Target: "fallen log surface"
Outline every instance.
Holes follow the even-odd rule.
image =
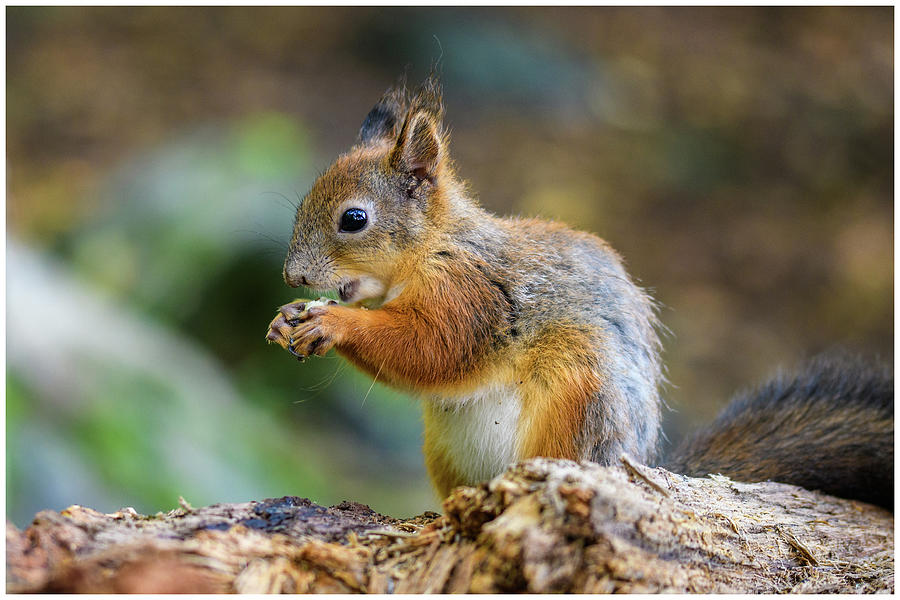
[[[444,514],[428,513],[405,521],[381,515],[361,504],[345,502],[329,509],[297,497],[195,508],[189,506],[148,517],[126,508],[109,515],[76,505],[60,512],[42,511],[23,533],[7,522],[7,592],[197,592],[363,592],[388,593],[469,592],[805,592],[894,592],[893,514],[880,508],[776,483],[739,484],[724,477],[690,478],[623,460],[619,467],[536,458],[511,467],[506,473],[478,487],[458,488],[443,502]]]

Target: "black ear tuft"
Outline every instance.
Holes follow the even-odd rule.
[[[359,141],[363,143],[369,142],[375,139],[391,138],[398,121],[398,115],[388,107],[384,106],[379,103],[370,111],[362,125],[359,132]]]
[[[396,86],[388,89],[379,101],[372,109],[364,120],[359,132],[359,142],[364,144],[379,140],[394,140],[398,135],[407,104],[405,82],[401,82]]]

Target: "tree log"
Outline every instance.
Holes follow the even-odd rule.
[[[559,460],[533,459],[511,467],[505,474],[476,487],[457,488],[443,503],[444,514],[428,513],[406,521],[380,515],[363,505],[347,502],[328,509],[295,497],[193,509],[184,501],[180,509],[147,517],[127,508],[108,515],[75,505],[61,512],[42,511],[24,533],[7,523],[7,592],[195,592],[362,592],[391,593],[468,592],[680,592],[752,593],[894,592],[893,514],[880,508],[776,483],[737,483],[724,477],[692,478],[633,464],[625,457],[621,466],[609,467]]]

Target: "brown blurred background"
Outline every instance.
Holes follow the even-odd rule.
[[[21,526],[38,510],[82,503],[107,511],[129,503],[145,513],[173,508],[180,493],[195,504],[293,494],[332,504],[348,497],[399,517],[437,507],[421,467],[419,410],[415,403],[362,377],[336,357],[299,365],[262,341],[273,308],[295,296],[279,279],[294,199],[305,193],[316,173],[352,143],[362,119],[383,90],[405,71],[417,82],[440,55],[452,154],[483,205],[494,212],[552,217],[602,236],[623,254],[632,273],[661,303],[669,381],[666,431],[673,441],[714,414],[734,391],[813,354],[839,346],[893,363],[893,8],[43,8],[7,7],[7,512]]]

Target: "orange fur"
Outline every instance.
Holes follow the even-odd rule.
[[[432,390],[447,386],[461,386],[483,369],[491,347],[491,337],[503,328],[502,295],[488,283],[460,266],[435,265],[432,269],[422,269],[423,275],[411,281],[397,299],[375,310],[338,306],[329,306],[321,317],[325,328],[334,338],[336,350],[355,364],[373,375],[378,372],[383,381],[415,390]]]
[[[576,447],[575,440],[580,427],[586,417],[586,407],[600,388],[600,382],[593,364],[595,358],[586,332],[577,327],[559,323],[548,329],[522,359],[519,371],[526,374],[522,380],[523,396],[522,413],[519,426],[519,455],[521,459],[540,456],[577,460],[581,458],[582,449]]]

